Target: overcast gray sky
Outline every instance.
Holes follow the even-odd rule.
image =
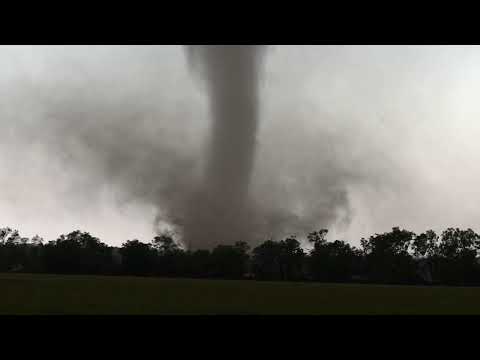
[[[277,236],[287,232],[300,233],[326,226],[332,231],[330,238],[339,237],[357,245],[361,237],[388,230],[397,225],[418,232],[431,228],[441,230],[449,226],[470,227],[480,232],[480,169],[480,122],[480,48],[476,46],[269,46],[261,79],[260,106],[260,127],[251,194],[270,222],[262,229]],[[76,229],[87,230],[109,244],[119,245],[127,239],[150,240],[154,234],[156,218],[175,223],[182,210],[178,206],[202,169],[202,155],[210,124],[206,94],[189,70],[182,46],[1,46],[0,54],[0,226],[16,227],[24,236],[41,235],[47,240]]]

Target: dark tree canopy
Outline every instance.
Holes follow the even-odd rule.
[[[352,275],[359,273],[360,259],[361,256],[358,250],[350,246],[349,244],[342,241],[337,240],[331,243],[324,242],[320,243],[316,243],[315,247],[310,254],[309,268],[310,273],[314,280],[326,282],[346,282],[351,281]]]
[[[391,232],[373,235],[367,240],[362,238],[361,244],[366,257],[368,275],[376,281],[384,283],[408,283],[415,282],[417,277],[416,265],[410,252],[411,246],[415,238],[415,233],[395,227]]]
[[[93,274],[105,272],[107,273],[111,271],[112,263],[111,253],[108,247],[97,238],[88,233],[77,230],[66,235],[61,235],[57,240],[48,242],[44,247],[45,265],[46,271],[56,273],[76,274],[80,273]]]
[[[288,238],[279,242],[275,242],[271,240],[265,242],[253,250],[253,270],[255,275],[258,279],[269,280],[290,280],[288,281],[298,280],[303,278],[303,262],[305,254],[298,241],[294,235]]]
[[[124,273],[130,275],[152,275],[154,268],[154,251],[150,244],[146,244],[139,241],[140,240],[129,240],[123,244],[121,249],[122,261],[122,268]]]
[[[251,249],[246,242],[238,242],[233,245],[219,245],[210,250],[205,249],[185,250],[171,232],[160,234],[147,243],[136,240],[127,240],[120,248],[110,247],[89,233],[78,230],[60,236],[55,240],[45,242],[37,235],[30,239],[21,236],[18,230],[6,227],[0,229],[0,272],[56,273],[61,274],[92,274],[225,279],[247,279],[284,281],[361,282],[399,284],[480,285],[480,267],[479,262],[480,236],[471,229],[448,228],[439,235],[430,229],[418,235],[410,231],[395,227],[389,232],[374,235],[366,239],[361,239],[361,250],[342,240],[327,241],[328,230],[324,229],[307,234],[304,240],[313,247],[308,252],[294,234],[280,241],[268,240]]]

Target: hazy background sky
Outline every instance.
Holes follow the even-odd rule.
[[[280,236],[286,232],[301,233],[327,226],[332,232],[330,239],[338,237],[357,245],[361,237],[388,230],[397,225],[418,232],[431,228],[441,230],[449,226],[470,227],[480,232],[480,141],[480,48],[476,46],[270,46],[266,54],[260,94],[260,129],[251,192],[265,221],[259,228],[266,235]],[[25,236],[40,235],[48,240],[76,229],[87,230],[109,244],[118,245],[128,239],[151,240],[157,228],[155,219],[180,225],[183,200],[203,167],[202,156],[210,125],[206,94],[189,69],[182,46],[1,46],[0,54],[0,226],[16,227]]]

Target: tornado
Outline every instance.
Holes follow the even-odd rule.
[[[255,157],[256,136],[259,118],[259,78],[264,50],[264,46],[244,45],[202,45],[202,46],[186,46],[187,55],[194,72],[201,77],[208,93],[211,122],[211,131],[206,155],[206,164],[201,183],[191,198],[184,226],[184,244],[190,248],[211,248],[219,244],[233,244],[238,241],[249,241],[251,236],[252,208],[249,198],[249,188]]]

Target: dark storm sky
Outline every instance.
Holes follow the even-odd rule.
[[[416,231],[432,228],[440,230],[453,225],[478,229],[480,164],[479,132],[480,48],[475,46],[273,46],[266,51],[259,91],[259,119],[254,166],[249,190],[263,221],[258,227],[262,232],[278,236],[288,232],[300,234],[319,227],[327,227],[337,236],[356,244],[360,238],[398,225]],[[156,230],[155,219],[162,219],[161,226],[181,225],[185,196],[198,182],[205,165],[205,148],[211,124],[206,90],[191,75],[183,47],[177,46],[81,46],[55,47],[2,46],[0,50],[0,121],[2,132],[0,147],[0,226],[16,226],[26,237],[37,233],[47,239],[78,228],[89,231],[113,245],[135,237],[148,242]]]

